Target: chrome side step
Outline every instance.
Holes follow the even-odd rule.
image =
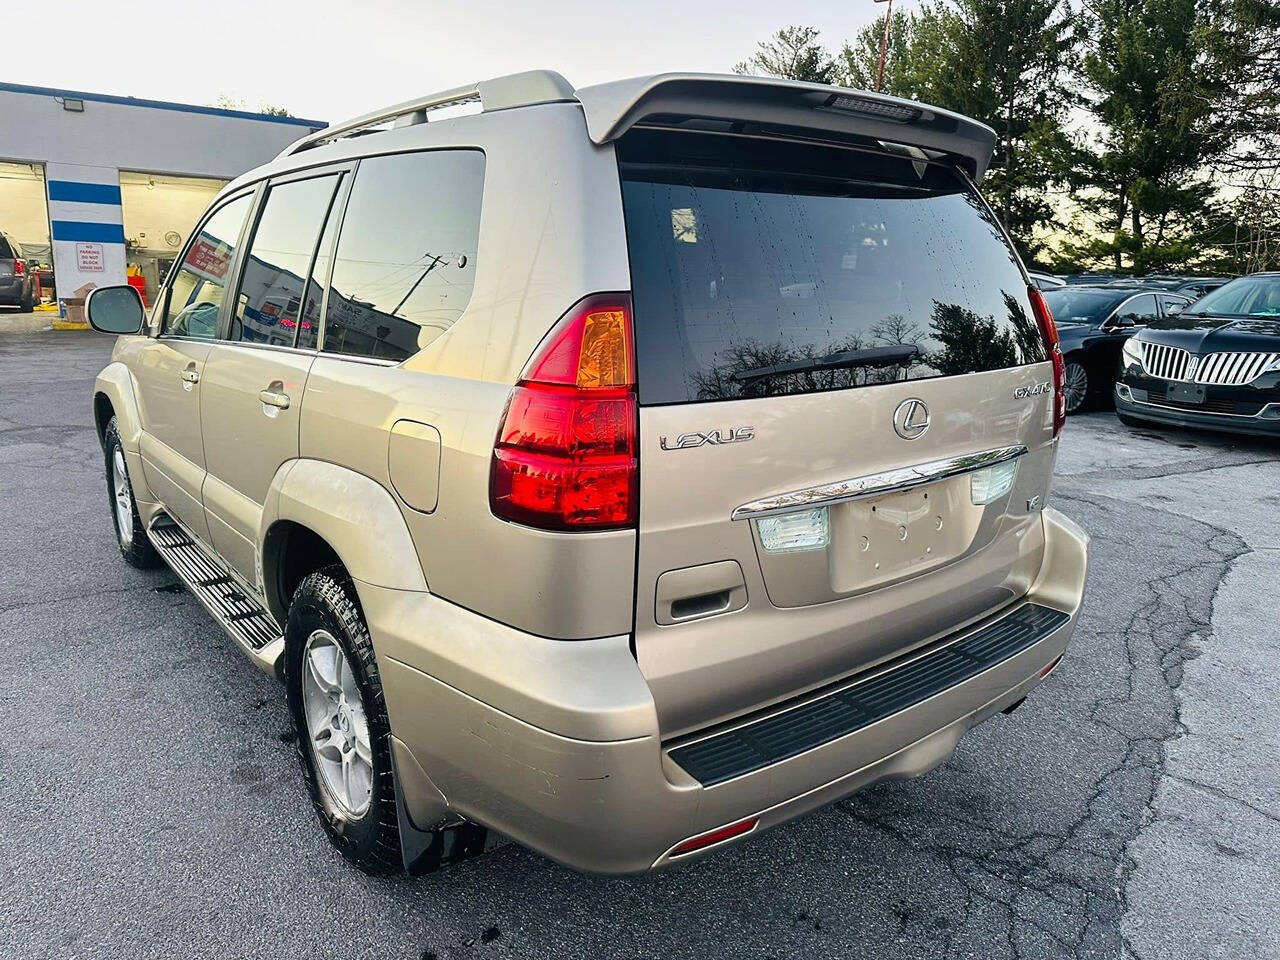
[[[256,598],[245,592],[226,567],[166,514],[161,514],[148,529],[149,538],[166,563],[219,624],[261,668],[271,672],[283,648],[282,630],[273,616],[261,606]]]

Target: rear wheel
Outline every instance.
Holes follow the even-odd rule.
[[[1084,365],[1077,360],[1069,360],[1065,366],[1065,384],[1066,410],[1068,414],[1073,414],[1084,410],[1088,404],[1090,385],[1088,372]]]
[[[131,565],[143,569],[154,567],[159,563],[159,558],[148,538],[137,508],[115,416],[108,423],[103,439],[108,492],[114,528],[123,558]]]
[[[295,727],[298,756],[315,809],[330,840],[348,861],[369,874],[397,873],[402,867],[394,778],[390,748],[390,727],[372,642],[351,579],[341,567],[331,567],[304,577],[292,597],[285,634],[286,681],[289,704]]]
[[[34,296],[33,292],[29,291],[22,296],[19,307],[22,312],[31,312],[34,307]]]

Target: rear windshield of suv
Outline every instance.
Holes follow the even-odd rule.
[[[634,301],[639,399],[644,404],[667,404],[813,392],[998,369],[1046,359],[1043,340],[1030,306],[1025,278],[996,221],[965,178],[951,167],[912,156],[720,135],[639,131],[618,144]]]

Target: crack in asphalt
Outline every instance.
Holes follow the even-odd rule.
[[[960,930],[980,925],[971,921],[974,912],[985,904],[1000,908],[1002,955],[1018,960],[1025,956],[1087,956],[1103,945],[1112,956],[1125,948],[1119,925],[1128,908],[1125,885],[1135,866],[1126,849],[1154,814],[1152,805],[1165,770],[1165,744],[1181,732],[1176,693],[1185,661],[1196,656],[1195,644],[1212,635],[1212,602],[1234,559],[1250,550],[1241,538],[1219,527],[1152,507],[1198,532],[1185,548],[1199,555],[1142,582],[1145,597],[1131,609],[1125,622],[1114,629],[1092,631],[1097,643],[1125,650],[1123,687],[1114,693],[1100,692],[1088,705],[1080,722],[1123,745],[1123,752],[1111,764],[1096,771],[1092,792],[1084,799],[1076,819],[1056,829],[1020,833],[972,818],[950,818],[964,827],[957,842],[936,838],[936,826],[942,817],[934,806],[887,812],[860,794],[838,803],[837,808],[870,829],[887,833],[903,847],[939,859],[964,891],[962,919],[941,938],[941,957],[970,955],[956,939]],[[1092,476],[1059,477],[1055,498],[1070,512],[1072,505],[1111,514],[1126,503],[1086,488]],[[1039,893],[1061,909],[1061,916],[1048,923]],[[1152,678],[1163,687],[1152,710]]]

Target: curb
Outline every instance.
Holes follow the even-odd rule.
[[[16,315],[6,315],[0,312],[0,335],[12,333],[16,334],[37,332],[47,330],[52,326],[56,326],[60,321],[53,317],[29,314]]]

